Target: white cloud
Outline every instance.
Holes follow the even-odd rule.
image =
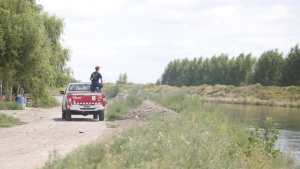
[[[235,17],[240,15],[239,7],[238,6],[230,5],[226,5],[222,6],[217,6],[204,12],[204,16],[211,17],[226,18],[231,17]]]

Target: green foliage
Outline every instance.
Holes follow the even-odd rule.
[[[14,117],[3,114],[0,114],[0,128],[3,127],[10,127],[16,125],[20,123],[19,119],[15,118]]]
[[[262,54],[258,61],[256,65],[255,71],[254,78],[255,83],[259,83],[263,85],[279,85],[280,83],[282,70],[282,66],[284,62],[283,55],[282,57],[283,54],[278,52],[277,50],[270,50],[272,51],[268,51]]]
[[[291,49],[285,62],[283,69],[283,73],[282,84],[285,85],[300,85],[300,52],[299,45],[297,45]]]
[[[224,54],[205,59],[201,57],[190,60],[186,59],[179,59],[172,61],[167,65],[159,83],[175,86],[193,86],[205,84],[216,85],[216,84],[233,85],[238,85],[260,83],[263,85],[300,85],[300,50],[298,44],[289,51],[288,58],[284,58],[282,53],[277,50],[272,50],[264,52],[259,58],[258,61],[250,54],[241,54],[237,57],[229,57],[228,55]]]
[[[48,108],[50,107],[54,107],[59,105],[59,103],[54,97],[50,96],[47,94],[43,94],[43,95],[39,97],[39,99],[35,102],[35,106],[40,107]]]
[[[240,54],[237,58],[233,58],[229,59],[228,55],[222,54],[218,56],[213,56],[212,58],[203,60],[202,58],[196,58],[192,60],[185,59],[181,60],[176,60],[169,63],[163,74],[161,83],[164,84],[180,86],[186,85],[188,86],[192,85],[211,84],[230,84],[239,85],[242,83],[249,83],[251,79],[252,73],[252,68],[256,60],[250,55]]]
[[[0,110],[22,110],[23,108],[23,107],[15,102],[5,101],[0,101]]]
[[[280,151],[275,149],[274,150],[275,142],[277,141],[279,134],[279,130],[274,127],[273,119],[268,117],[266,120],[264,125],[263,128],[257,128],[253,131],[251,131],[251,134],[248,139],[251,144],[249,144],[249,151],[246,153],[251,153],[252,147],[254,145],[262,143],[262,144],[264,147],[265,152],[269,154],[271,156],[275,158],[280,155]]]
[[[5,95],[6,93],[8,99],[12,99],[12,94],[16,94],[18,88],[24,88],[26,92],[31,93],[35,102],[41,102],[38,100],[42,99],[47,92],[47,88],[52,87],[60,87],[70,80],[70,70],[66,68],[66,62],[68,59],[68,50],[62,47],[60,40],[63,30],[63,21],[54,16],[51,16],[42,10],[41,6],[34,1],[30,0],[1,0],[0,5],[0,80],[3,80]]]

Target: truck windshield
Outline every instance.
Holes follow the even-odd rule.
[[[71,84],[69,87],[69,91],[90,91],[90,84]]]

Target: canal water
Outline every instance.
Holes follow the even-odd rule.
[[[289,108],[277,107],[261,106],[243,105],[231,104],[209,103],[202,103],[200,108],[204,111],[210,112],[223,113],[231,119],[249,125],[249,127],[257,127],[263,126],[267,117],[271,117],[274,123],[274,126],[280,130],[280,134],[276,144],[276,148],[282,152],[286,154],[295,158],[297,165],[300,165],[300,108]]]

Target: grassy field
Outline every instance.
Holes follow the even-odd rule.
[[[293,107],[300,107],[300,87],[298,86],[281,87],[275,86],[262,86],[258,84],[257,85],[243,86],[239,86],[239,87],[227,85],[228,86],[222,85],[217,85],[213,86],[209,85],[204,85],[193,87],[175,87],[167,86],[147,85],[144,87],[145,91],[152,93],[156,93],[175,92],[182,91],[190,95],[196,95],[200,96],[202,101],[217,102],[237,104],[262,105],[270,106]]]
[[[102,168],[113,169],[125,168],[132,169],[148,169],[152,168],[171,169],[195,168],[204,169],[212,168],[245,169],[281,169],[294,168],[293,161],[286,157],[272,147],[276,139],[278,134],[277,130],[272,129],[272,125],[265,125],[269,128],[260,130],[250,130],[241,124],[233,123],[224,117],[213,113],[205,112],[201,112],[199,109],[201,98],[197,95],[191,95],[184,90],[176,92],[172,90],[163,93],[156,91],[149,92],[149,86],[141,92],[136,93],[143,93],[142,98],[146,98],[151,99],[155,102],[178,112],[178,118],[165,119],[158,115],[153,119],[143,128],[134,128],[115,138],[112,142],[105,144],[96,143],[81,147],[63,158],[56,154],[52,154],[43,169],[98,169]],[[127,86],[126,89],[131,88]],[[122,107],[119,109],[126,109]]]
[[[4,114],[0,114],[0,128],[3,127],[9,127],[19,124],[20,122],[19,120],[15,118]]]

